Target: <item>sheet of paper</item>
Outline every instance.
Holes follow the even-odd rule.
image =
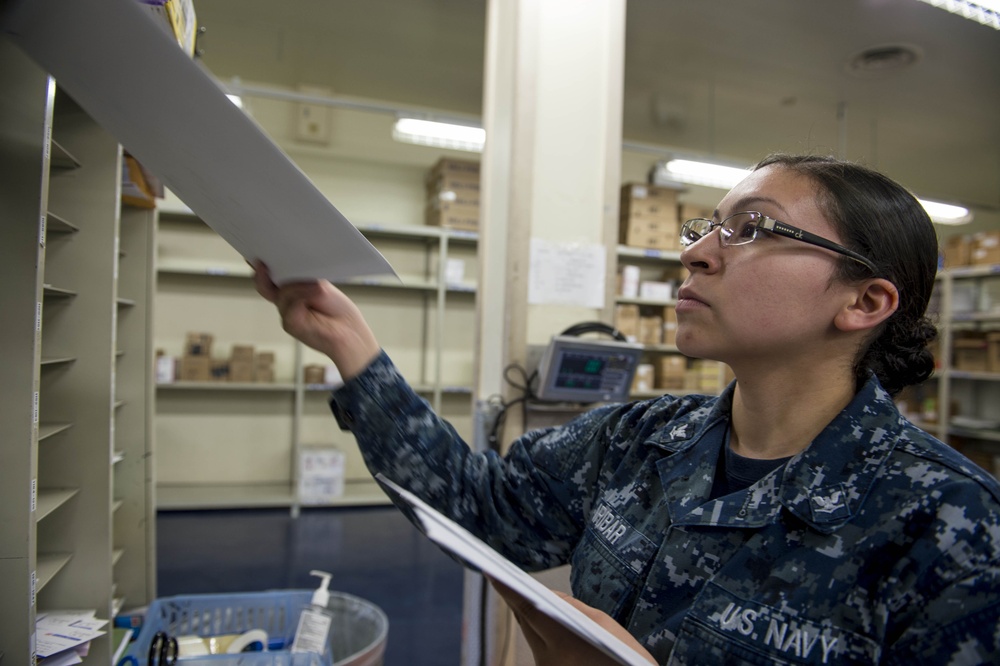
[[[409,507],[427,536],[471,567],[480,570],[524,597],[542,612],[559,622],[588,642],[626,666],[650,666],[647,661],[616,637],[456,523],[431,507],[414,495],[380,474],[376,478],[390,494],[400,499]]]
[[[154,17],[134,0],[9,0],[0,19],[2,29],[74,98],[76,102],[245,258],[265,260],[277,282],[317,278],[341,281],[353,277],[394,274],[386,260],[248,116],[230,102],[213,78],[155,23]]]
[[[97,628],[105,625],[106,621],[82,618],[69,618],[50,615],[36,621],[36,650],[39,657],[47,657],[81,645],[94,639],[106,633]]]
[[[555,242],[532,237],[530,245],[530,268],[528,292],[529,304],[575,305],[603,309],[605,302],[605,282],[607,259],[607,250],[603,245]]]
[[[74,666],[72,665],[83,663],[83,659],[80,654],[73,650],[67,650],[67,651],[45,658],[44,666]]]

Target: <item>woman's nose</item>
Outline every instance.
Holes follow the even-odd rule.
[[[721,245],[718,226],[695,242],[683,248],[680,255],[681,263],[689,270],[699,269],[703,271],[709,271],[716,270],[721,260]]]

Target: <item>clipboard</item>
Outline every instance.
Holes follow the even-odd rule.
[[[387,493],[427,537],[470,568],[486,574],[522,596],[540,611],[563,625],[587,642],[625,666],[650,666],[649,662],[620,640],[465,529],[383,475],[378,473],[375,478]]]

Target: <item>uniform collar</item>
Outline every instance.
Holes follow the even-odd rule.
[[[674,521],[686,515],[684,521],[749,527],[766,523],[773,519],[779,504],[819,532],[831,533],[849,521],[859,510],[885,460],[897,444],[901,418],[891,398],[873,375],[847,406],[804,451],[792,458],[782,470],[772,473],[743,492],[705,504],[724,437],[725,423],[730,417],[734,385],[730,385],[714,402],[703,404],[659,431],[657,438],[645,443],[675,452],[656,463],[665,498]]]
[[[829,534],[850,520],[860,509],[880,469],[897,444],[901,417],[891,397],[873,375],[848,405],[820,434],[809,447],[789,461],[783,473],[779,491],[779,502],[792,513],[818,531]]]
[[[692,398],[691,408],[670,421],[645,443],[672,453],[656,461],[656,466],[665,502],[672,519],[676,521],[704,503],[710,492],[718,459],[731,411],[734,381],[718,397],[709,400]]]

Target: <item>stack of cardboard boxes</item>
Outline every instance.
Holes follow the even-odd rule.
[[[684,356],[671,354],[661,356],[657,359],[656,376],[656,387],[660,389],[669,390],[684,390],[686,386],[687,364],[688,359]]]
[[[272,383],[275,381],[275,356],[274,352],[266,352],[262,351],[256,353],[254,359],[254,381],[259,383],[263,382]]]
[[[237,382],[252,382],[256,381],[255,365],[255,350],[254,345],[234,344],[232,348],[228,364],[228,381]]]
[[[162,352],[158,352],[157,359],[158,382],[189,381],[270,382],[274,382],[274,366],[275,356],[273,352],[257,352],[253,345],[241,344],[233,344],[229,358],[214,358],[212,354],[214,339],[211,334],[200,332],[190,332],[186,337],[183,354],[176,365],[176,372],[170,373],[168,366],[174,366]]]
[[[427,197],[425,215],[426,225],[437,226],[468,231],[478,231],[480,210],[480,166],[478,162],[441,158],[429,171],[426,178],[426,191]]]
[[[679,232],[677,190],[645,184],[631,183],[624,185],[621,189],[620,220],[620,242],[626,246],[663,250],[674,250],[679,248]]]
[[[685,375],[685,390],[693,392],[711,394],[720,392],[723,388],[722,365],[716,361],[701,359],[692,359]]]
[[[968,266],[996,265],[1000,264],[1000,231],[984,231],[976,233],[950,237],[944,244],[943,259],[943,268],[949,268]]]
[[[182,381],[212,381],[212,353],[213,336],[206,333],[187,333],[183,355],[180,360],[177,378]]]
[[[646,345],[661,345],[676,346],[677,320],[675,306],[641,306],[634,304],[619,304],[615,306],[614,326],[631,341]]]
[[[643,363],[638,366],[632,388],[634,392],[658,389],[666,391],[677,390],[706,393],[718,393],[732,378],[731,373],[727,373],[721,363],[713,361],[689,359],[681,354],[658,354],[653,363]],[[631,341],[647,345],[659,345],[676,346],[677,322],[676,311],[673,306],[658,308],[651,312],[650,306],[640,306],[632,304],[618,304],[615,311],[615,327]]]
[[[310,385],[333,386],[342,384],[343,380],[336,366],[332,364],[309,364],[304,366],[303,373],[303,380],[305,384]]]
[[[967,372],[979,372],[1000,373],[1000,331],[961,331],[956,333],[953,343],[953,357],[952,364],[955,370]]]
[[[713,211],[704,207],[678,202],[678,191],[674,189],[639,183],[628,183],[621,188],[620,216],[620,243],[632,247],[662,250],[681,250],[679,239],[680,227],[687,219],[700,218],[712,219]]]
[[[657,357],[654,363],[642,363],[638,365],[632,386],[632,392],[647,392],[655,390],[664,392],[681,391],[694,393],[717,394],[733,379],[731,371],[719,362],[700,359],[690,359],[682,355],[669,354]]]

